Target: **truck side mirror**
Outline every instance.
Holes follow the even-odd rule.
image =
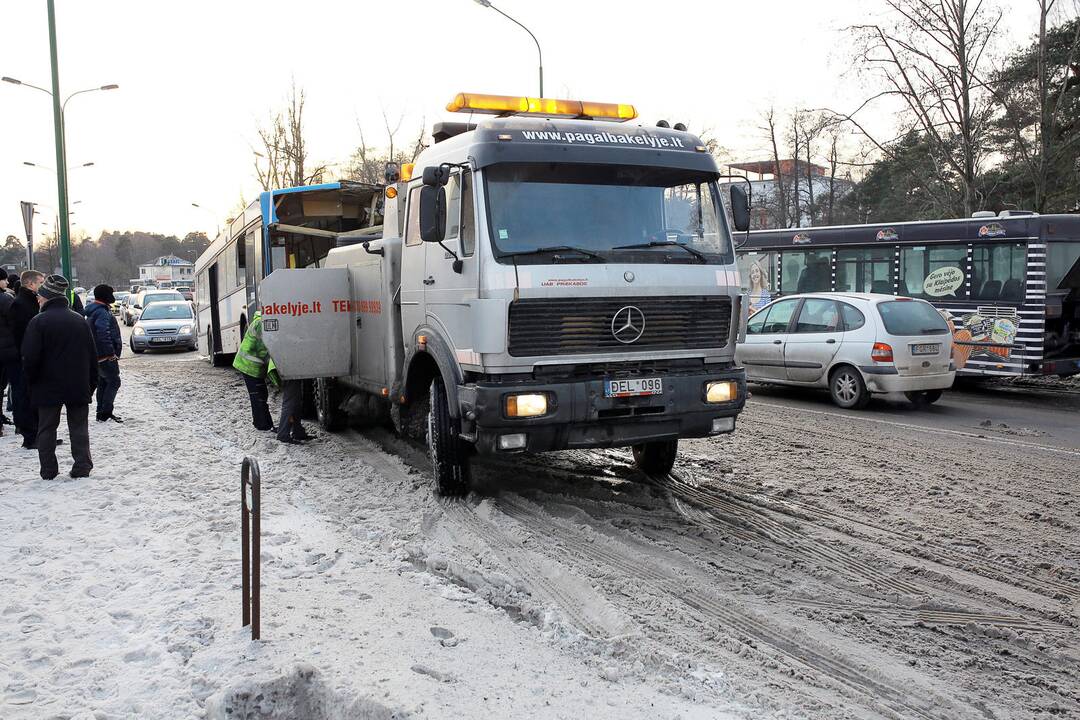
[[[731,185],[730,190],[731,204],[734,226],[737,231],[743,232],[749,230],[750,220],[750,207],[747,193],[741,185]]]
[[[420,191],[419,225],[420,235],[423,242],[442,242],[445,234],[447,209],[445,187],[425,184]],[[427,170],[425,170],[425,181],[427,174]]]

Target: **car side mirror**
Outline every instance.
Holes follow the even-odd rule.
[[[731,185],[730,190],[731,204],[734,226],[737,231],[742,232],[749,230],[750,220],[750,206],[747,194],[744,188],[740,185]]]
[[[445,234],[447,209],[445,188],[440,185],[431,185],[425,184],[420,191],[419,225],[421,239],[425,242],[442,242]],[[427,175],[427,170],[425,170],[425,180]]]

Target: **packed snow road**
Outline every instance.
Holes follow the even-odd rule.
[[[916,417],[880,404],[864,415],[835,412],[822,397],[757,388],[735,436],[684,443],[676,470],[667,477],[644,478],[621,449],[493,459],[476,464],[478,492],[465,501],[438,501],[429,491],[423,450],[378,429],[323,436],[306,446],[283,446],[251,429],[243,386],[231,371],[210,368],[191,353],[126,357],[118,410],[130,423],[92,428],[96,468],[90,480],[47,483],[37,479],[33,459],[2,437],[0,568],[7,582],[0,603],[0,717],[255,717],[288,718],[446,717],[759,717],[1014,718],[1080,716],[1078,601],[1080,593],[1076,443],[1051,432],[1060,405],[1032,402],[1016,426],[986,415],[987,403]],[[239,626],[238,476],[245,453],[261,460],[264,486],[263,642],[251,643]]]

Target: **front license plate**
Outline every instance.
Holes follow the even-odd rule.
[[[609,380],[605,381],[605,396],[610,398],[615,397],[628,397],[658,395],[663,393],[662,378],[635,378],[633,379]]]
[[[162,337],[155,337],[151,339],[151,343],[161,343],[161,344],[174,342],[172,338]]]
[[[915,344],[911,345],[911,351],[912,355],[937,355],[940,351],[941,347],[940,343],[926,343],[924,344]]]

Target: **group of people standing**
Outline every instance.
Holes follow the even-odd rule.
[[[109,308],[115,300],[111,286],[101,285],[94,288],[94,300],[83,309],[80,299],[74,311],[66,277],[29,270],[19,275],[0,276],[0,397],[7,386],[12,418],[0,413],[0,435],[5,424],[11,424],[23,439],[22,448],[37,449],[42,479],[53,479],[60,473],[56,456],[57,434],[62,410],[66,410],[73,463],[70,472],[71,478],[88,477],[93,467],[90,446],[88,419],[90,400],[97,394],[97,421],[123,421],[113,413],[115,398],[120,386],[119,359],[122,343],[119,327]]]

